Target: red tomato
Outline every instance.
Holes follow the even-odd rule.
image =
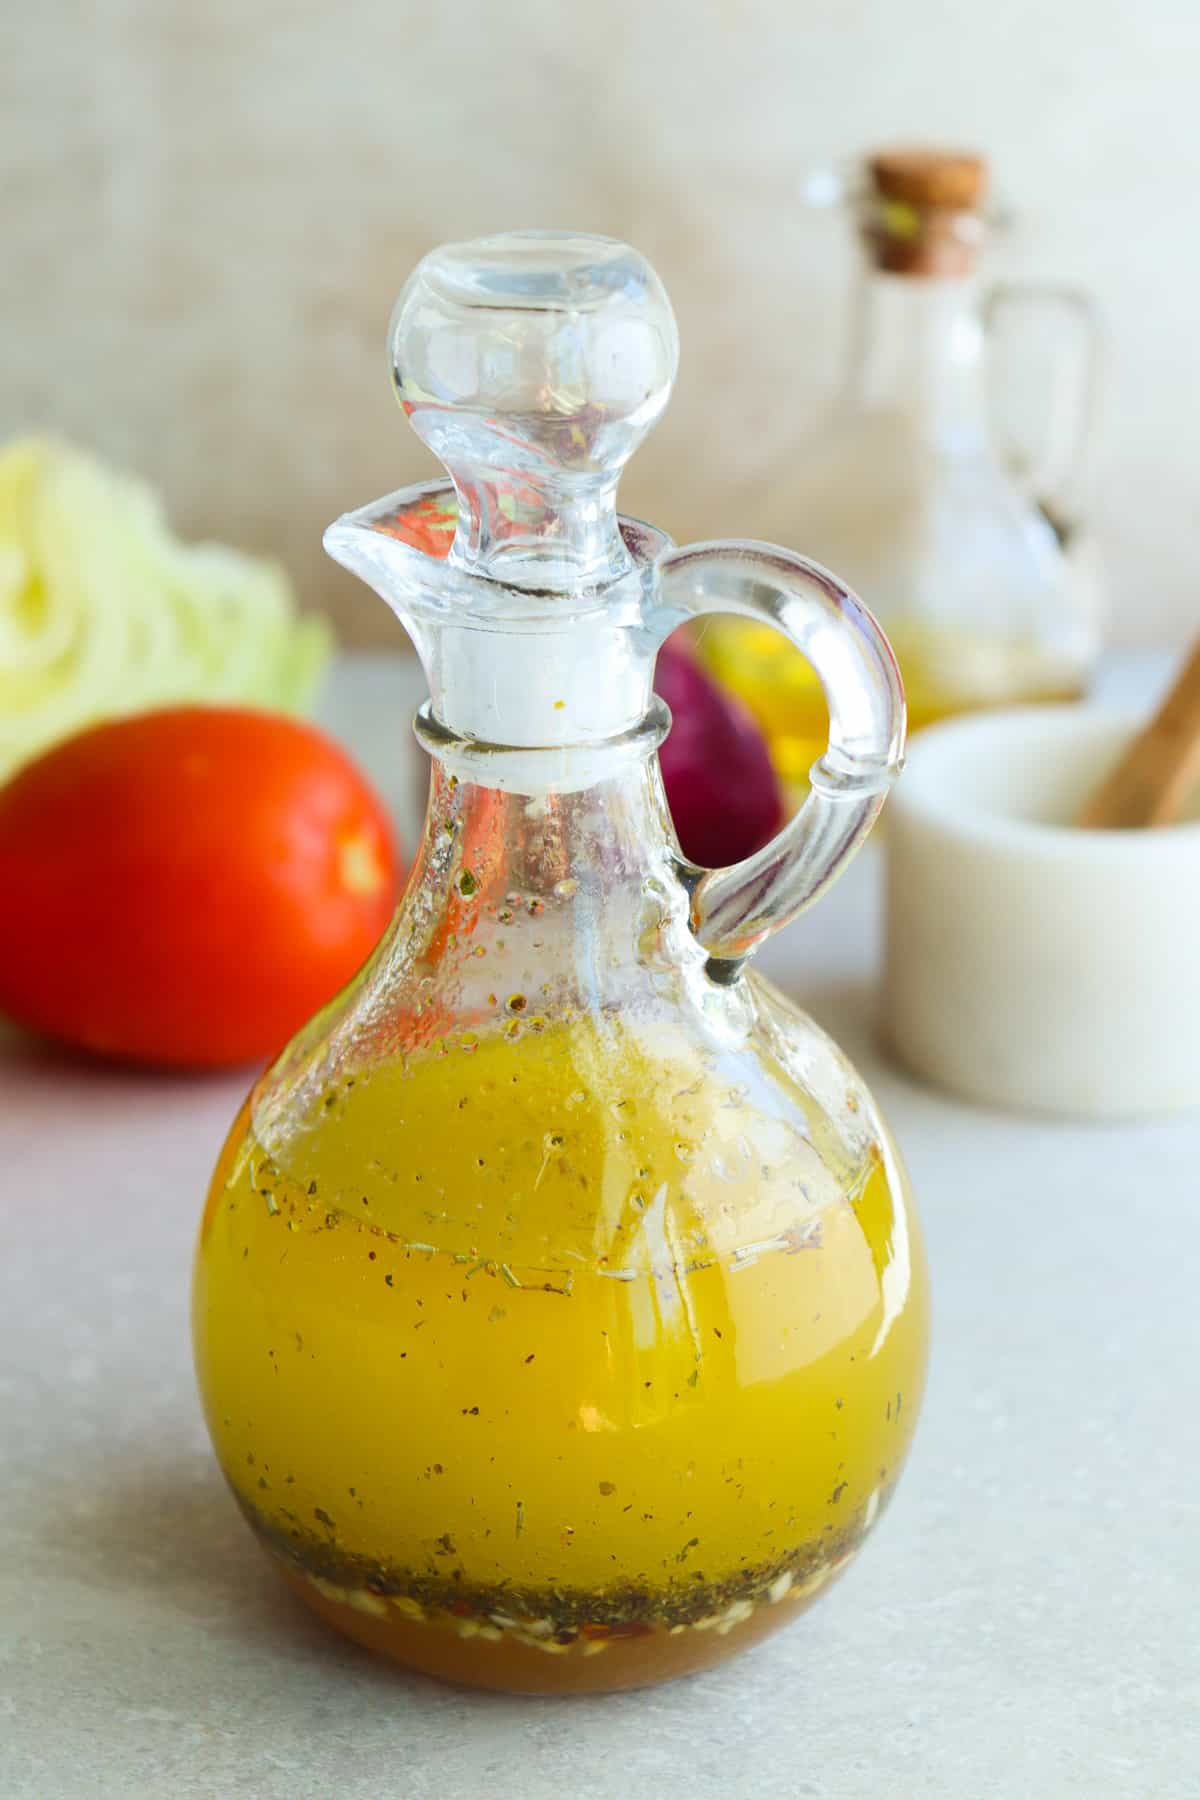
[[[196,1068],[234,1065],[268,1057],[349,979],[378,941],[394,907],[399,876],[392,832],[381,802],[345,753],[317,730],[286,717],[235,708],[186,707],[163,710],[94,727],[50,750],[0,788],[0,1010],[27,1027],[85,1049],[138,1062]]]

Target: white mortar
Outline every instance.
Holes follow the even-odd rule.
[[[1022,1109],[1101,1117],[1149,1115],[1200,1104],[1200,825],[1196,814],[1175,828],[1133,832],[1080,831],[1067,823],[1137,727],[1134,719],[1087,708],[1065,707],[987,713],[937,726],[916,738],[887,816],[888,881],[884,1029],[891,1047],[916,1074],[972,1099]]]

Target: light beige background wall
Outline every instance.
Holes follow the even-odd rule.
[[[658,264],[680,315],[685,357],[674,407],[629,474],[624,503],[685,538],[737,529],[742,485],[788,452],[835,369],[851,258],[836,223],[800,212],[797,175],[815,162],[881,140],[921,137],[976,143],[991,153],[1020,220],[995,268],[1087,284],[1102,302],[1111,333],[1108,391],[1091,485],[1121,639],[1178,640],[1200,623],[1200,229],[1200,9],[1193,0],[827,0],[517,0],[417,6],[400,0],[60,0],[19,10],[10,2],[0,73],[4,243],[0,264],[0,424],[68,432],[158,479],[181,526],[274,550],[288,562],[308,599],[334,607],[348,636],[388,633],[380,605],[322,559],[319,530],[332,515],[425,472],[424,456],[392,404],[380,353],[390,302],[414,260],[434,242],[518,223],[573,224],[630,238]]]

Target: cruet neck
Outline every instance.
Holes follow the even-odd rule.
[[[674,855],[674,838],[654,750],[662,734],[649,729],[594,767],[592,781],[562,790],[524,792],[505,777],[504,760],[520,765],[520,752],[497,752],[490,762],[460,763],[439,738],[417,726],[432,752],[430,800],[418,865],[464,897],[503,909],[516,903],[505,896],[518,891],[536,914],[538,901],[555,903],[558,912],[585,886],[594,899],[597,885],[636,901],[652,871],[662,874],[666,859]],[[672,900],[680,899],[671,880]]]
[[[985,231],[983,204],[988,174],[984,160],[974,153],[904,148],[876,151],[866,159],[861,184],[853,197],[853,211],[867,268],[858,293],[846,395],[852,409],[886,413],[909,426],[918,437],[957,447],[983,442],[987,431],[982,370],[984,338],[976,270]]]
[[[984,442],[987,432],[984,356],[985,340],[976,278],[969,275],[915,279],[870,267],[861,284],[852,333],[846,392],[847,403],[856,411],[885,412],[908,421],[918,435],[963,447]]]

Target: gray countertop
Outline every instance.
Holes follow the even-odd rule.
[[[910,1465],[891,1513],[846,1579],[788,1631],[725,1668],[659,1690],[588,1700],[491,1699],[408,1678],[326,1633],[288,1597],[247,1534],[214,1466],[194,1395],[187,1325],[189,1258],[206,1179],[244,1080],[153,1078],[83,1067],[9,1037],[0,1046],[0,1796],[389,1800],[751,1796],[848,1800],[1058,1800],[1062,1796],[1195,1800],[1200,1786],[1200,1120],[1115,1128],[1023,1120],[966,1108],[911,1085],[879,1059],[870,1029],[881,859],[868,851],[832,897],[764,954],[763,964],[831,1029],[862,1067],[896,1126],[923,1212],[935,1289],[935,1342],[929,1393]],[[416,678],[412,667],[359,659],[340,668],[325,711],[411,821],[414,791],[406,726]],[[1162,675],[1144,670],[1117,685],[1135,699]]]

